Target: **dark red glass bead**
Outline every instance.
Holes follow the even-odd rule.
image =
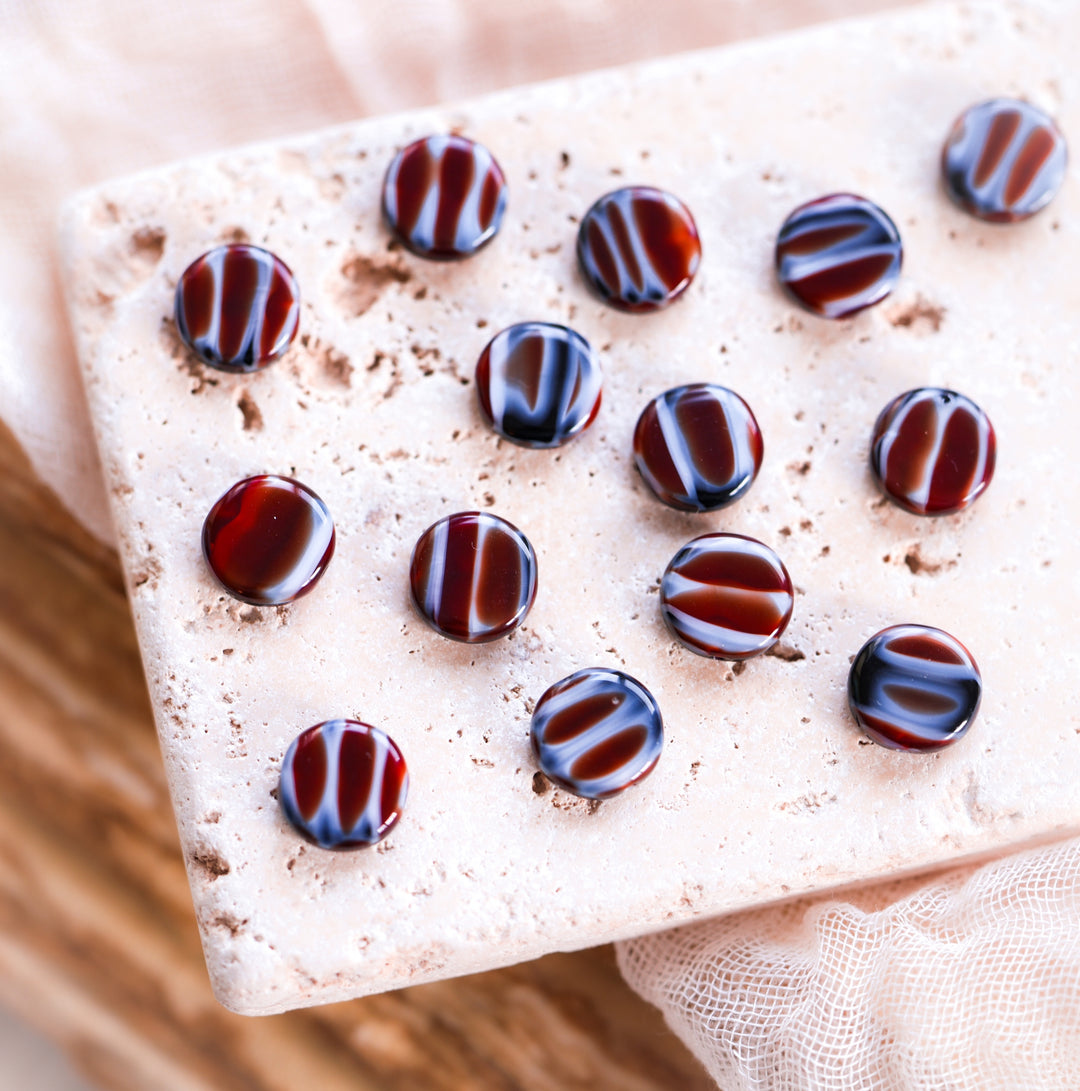
[[[177,329],[184,343],[205,363],[228,372],[250,372],[261,369],[280,357],[290,347],[298,329],[300,296],[296,279],[285,263],[269,251],[246,244],[228,244],[209,251],[190,265],[181,277],[176,289],[175,310]]]
[[[775,552],[757,540],[737,534],[712,533],[694,539],[678,551],[665,572],[660,587],[660,611],[670,631],[684,646],[700,655],[727,660],[744,660],[765,652],[776,643],[790,621],[793,608],[793,587],[787,570]]]
[[[445,517],[428,528],[415,544],[410,565],[410,586],[415,605],[427,622],[440,634],[469,644],[494,640],[520,625],[534,601],[537,585],[537,565],[535,553],[527,538],[509,522],[487,512],[464,512]]]
[[[259,606],[284,604],[292,601],[311,590],[331,560],[335,546],[334,524],[326,505],[310,488],[292,479],[274,475],[259,475],[237,482],[213,506],[205,519],[202,537],[203,551],[208,565],[226,591],[242,601]]]
[[[737,393],[718,385],[699,383],[675,388],[656,397],[640,415],[633,437],[634,460],[642,477],[659,499],[677,510],[699,512],[718,510],[742,497],[754,481],[763,460],[763,441],[756,419],[746,402]]]
[[[600,410],[602,375],[588,342],[579,333],[562,326],[544,322],[521,322],[500,331],[484,349],[476,367],[476,389],[483,414],[500,435],[520,445],[533,448],[552,448],[564,445],[587,428]]]
[[[874,426],[870,454],[871,471],[881,488],[891,500],[908,511],[920,515],[940,515],[958,512],[969,506],[988,487],[995,469],[996,437],[988,416],[970,399],[954,391],[938,388],[920,388],[898,396],[885,407]]]
[[[874,203],[856,195],[840,193],[823,197],[796,208],[783,223],[776,242],[775,261],[778,279],[790,296],[814,314],[832,319],[845,317],[881,301],[890,293],[899,278],[902,261],[902,246],[899,232],[890,217]]]
[[[662,717],[653,695],[639,682],[623,672],[601,668],[580,670],[550,687],[537,702],[531,721],[531,738],[534,752],[545,775],[559,786],[579,796],[592,799],[608,799],[648,776],[659,760],[664,740]]]
[[[1052,200],[1065,179],[1067,167],[1066,140],[1051,117],[1034,105],[1014,99],[1000,98],[973,105],[956,120],[942,151],[942,166],[946,189],[953,201],[976,217],[989,222],[1004,223],[1023,220],[1035,214]]]
[[[850,709],[860,728],[875,742],[892,750],[933,751],[955,742],[967,731],[977,714],[982,692],[981,674],[970,652],[954,637],[939,629],[917,624],[903,624],[884,629],[869,640],[858,653],[849,672],[848,692]]]
[[[577,255],[583,276],[597,294],[615,307],[628,312],[650,312],[666,307],[690,286],[701,261],[701,244],[695,222],[687,207],[670,193],[652,187],[630,186],[604,195],[591,206],[580,224],[577,241]]]
[[[279,784],[279,801],[290,823],[309,841],[325,849],[341,850],[367,847],[381,841],[399,821],[407,798],[409,778],[405,761],[394,741],[379,729],[354,720],[336,719],[315,725],[301,733],[291,744],[284,757]]]
[[[491,240],[499,229],[506,207],[506,184],[502,170],[486,147],[460,135],[434,135],[412,142],[392,159],[383,186],[383,213],[389,227],[403,244],[422,258],[453,259],[470,256]]]

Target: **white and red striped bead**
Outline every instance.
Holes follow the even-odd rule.
[[[350,849],[371,846],[386,837],[401,817],[408,791],[408,773],[405,761],[394,741],[379,729],[354,720],[336,719],[309,727],[292,742],[284,756],[279,785],[279,801],[289,821],[308,840],[325,849]]]
[[[185,271],[178,282],[175,299],[175,319],[181,339],[204,363],[228,372],[249,372],[261,369],[280,357],[290,346],[298,330],[300,294],[296,279],[282,260],[265,249],[245,244],[231,244],[218,247],[197,258]]]
[[[582,274],[595,293],[620,310],[643,313],[666,307],[689,287],[701,262],[701,245],[696,225],[688,208],[674,195],[652,187],[630,186],[599,197],[582,219],[577,241],[577,254]]]
[[[879,415],[872,435],[870,455],[871,472],[886,495],[905,510],[920,515],[949,515],[967,508],[989,485],[996,465],[996,437],[988,416],[969,398],[952,390],[930,387],[911,390],[892,400]]]
[[[421,535],[414,548],[410,566],[410,586],[415,606],[431,627],[444,636],[467,643],[484,643],[509,633],[523,621],[534,601],[537,587],[537,563],[534,549],[523,533],[507,521],[489,512],[455,513],[436,522]]]
[[[707,657],[730,660],[745,660],[769,650],[779,639],[791,619],[793,607],[793,588],[788,572],[776,553],[758,540],[737,534],[715,533],[700,536],[682,547],[670,562],[662,578],[659,597],[662,617],[675,638],[691,651]]]
[[[638,419],[633,438],[634,460],[643,479],[662,502],[681,511],[703,512],[721,509],[742,497],[755,479],[763,460],[763,442],[759,426],[748,404],[735,392],[716,384],[696,383],[668,390],[651,401]]]
[[[383,212],[390,229],[412,251],[423,258],[456,259],[473,254],[492,239],[500,227],[506,204],[506,182],[502,171],[487,147],[462,136],[439,134],[417,140],[399,152],[391,162],[383,186]]]

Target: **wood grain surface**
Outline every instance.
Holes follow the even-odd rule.
[[[715,1086],[652,1009],[622,984],[610,947],[546,958],[512,968],[318,1009],[255,1020],[232,1015],[215,1003],[207,981],[133,629],[116,555],[82,531],[35,475],[6,429],[0,441],[0,1003],[60,1043],[89,1078],[115,1091],[264,1091],[310,1087],[325,1091],[471,1091],[596,1089],[701,1091]]]

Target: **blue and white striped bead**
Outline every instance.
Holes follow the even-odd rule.
[[[531,721],[531,742],[541,769],[550,780],[573,794],[590,799],[608,799],[647,776],[658,762],[664,743],[662,716],[654,697],[639,681],[620,671],[603,668],[588,668],[571,675],[550,687],[537,702]]]
[[[1038,107],[1016,99],[998,98],[969,107],[956,121],[942,151],[942,167],[946,189],[956,203],[975,216],[988,222],[1005,223],[1025,220],[1046,206],[1060,189],[1067,171],[1066,140],[1052,118]]]
[[[902,260],[902,244],[898,230],[888,215],[875,203],[854,194],[839,193],[823,197],[796,208],[785,221],[776,240],[775,261],[779,281],[789,294],[808,310],[823,317],[837,320],[884,300],[899,279]]]
[[[551,448],[561,446],[582,432],[594,420],[601,403],[602,374],[588,342],[577,332],[559,325],[542,322],[522,322],[501,330],[485,348],[476,367],[476,384],[481,410],[496,432],[515,443],[532,448]]]
[[[982,690],[981,675],[973,657],[960,641],[942,630],[919,624],[901,624],[880,631],[863,645],[851,666],[848,685],[849,706],[857,723],[870,739],[886,748],[911,751],[933,751],[955,742],[968,730],[978,711]]]

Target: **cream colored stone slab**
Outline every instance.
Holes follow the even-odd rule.
[[[1077,480],[1080,200],[1075,170],[1053,206],[1027,225],[989,228],[951,207],[938,184],[937,157],[947,126],[970,102],[999,93],[1031,96],[1080,134],[1079,11],[1073,4],[929,8],[507,93],[469,104],[368,122],[156,171],[90,191],[69,207],[64,228],[71,307],[211,975],[222,1003],[250,1014],[326,1002],[597,943],[793,894],[911,869],[1080,827],[1080,717],[1076,714]],[[925,758],[864,746],[845,709],[848,660],[877,628],[907,619],[942,626],[969,645],[983,668],[986,692],[978,724],[953,750]],[[594,806],[538,784],[528,742],[529,711],[542,690],[571,670],[616,664],[644,681],[661,702],[669,737],[656,773],[625,797]],[[752,534],[783,554],[799,590],[783,653],[734,669],[674,646],[657,615],[657,580],[679,544],[716,527]],[[225,598],[200,559],[199,532],[207,508],[233,480],[260,470],[295,474],[323,495],[338,522],[338,555],[315,593],[288,608],[257,610]],[[376,851],[338,856],[307,847],[284,822],[273,797],[284,748],[309,723],[352,715],[389,729],[408,757],[413,786],[405,819]],[[490,508],[524,528],[540,555],[540,593],[525,626],[511,639],[471,648],[440,639],[411,610],[406,568],[415,537],[440,515],[469,508]],[[712,517],[679,516],[647,496],[627,457],[632,429],[645,400],[668,386],[699,379],[733,386],[754,406],[766,440],[765,468],[745,501]],[[295,269],[304,293],[301,340],[287,358],[258,376],[234,377],[203,370],[180,349],[170,317],[177,276],[206,247],[241,236],[273,248]],[[869,430],[881,406],[899,391],[931,382],[961,388],[991,413],[1001,443],[996,481],[962,517],[924,521],[883,503],[865,470]],[[602,412],[592,430],[556,454],[499,443],[480,419],[470,376],[481,347],[501,326],[533,317],[572,324],[600,350],[606,382]],[[497,241],[466,264],[428,264],[390,245],[378,211],[380,179],[392,151],[419,134],[459,127],[493,148],[510,179],[510,210]],[[864,193],[889,210],[905,236],[905,275],[893,299],[854,319],[831,324],[800,313],[775,287],[770,257],[777,226],[795,204],[838,188]],[[575,223],[596,195],[627,181],[667,186],[693,208],[705,243],[702,273],[680,304],[657,316],[621,316],[587,294],[574,265]]]

